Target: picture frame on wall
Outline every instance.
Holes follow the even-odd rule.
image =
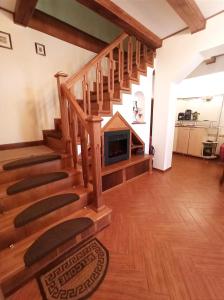
[[[46,56],[45,45],[41,44],[36,42],[35,45],[36,53],[39,55]]]
[[[11,35],[8,33],[1,31],[0,32],[0,47],[8,49],[13,49],[12,46]]]

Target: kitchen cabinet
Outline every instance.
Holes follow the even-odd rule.
[[[193,127],[175,127],[174,144],[174,152],[200,157],[202,156],[202,142],[206,140],[208,136],[208,133],[206,128]]]
[[[187,154],[194,156],[201,157],[202,155],[202,142],[206,140],[207,138],[207,129],[203,128],[190,128],[189,142],[188,147],[188,152]]]
[[[188,153],[188,145],[189,141],[190,129],[189,127],[178,127],[178,131],[176,145],[176,152],[186,154]]]

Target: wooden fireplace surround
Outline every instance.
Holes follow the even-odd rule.
[[[144,154],[145,145],[141,138],[137,134],[124,118],[123,118],[121,114],[117,112],[110,120],[102,129],[101,133],[102,145],[102,185],[103,191],[105,191],[143,174],[147,172],[152,172],[152,156]],[[130,136],[129,159],[125,160],[105,166],[104,161],[104,133],[110,131],[120,131],[123,130],[130,130]],[[143,154],[137,154],[138,150],[142,150]]]

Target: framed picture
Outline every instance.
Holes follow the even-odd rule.
[[[5,32],[0,31],[0,47],[6,48],[8,49],[12,49],[12,43],[10,34]]]
[[[43,56],[46,56],[45,46],[44,45],[39,43],[35,43],[35,45],[36,53]]]

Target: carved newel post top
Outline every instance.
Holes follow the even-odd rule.
[[[68,74],[65,73],[61,71],[58,72],[53,76],[57,78],[60,77],[68,77]]]

